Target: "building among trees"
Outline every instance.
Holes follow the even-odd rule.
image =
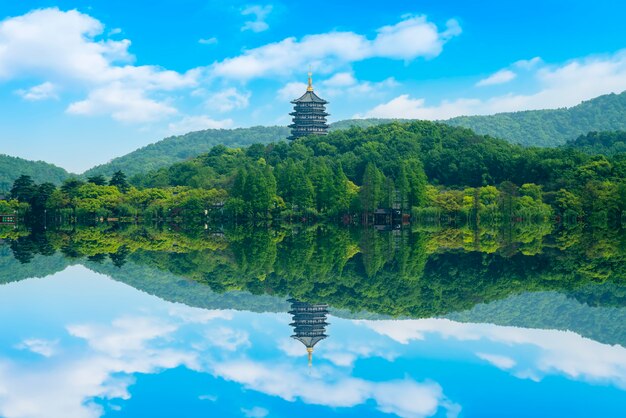
[[[293,316],[293,321],[290,325],[294,328],[294,333],[291,337],[299,341],[305,345],[308,355],[308,365],[312,366],[312,355],[314,350],[314,346],[320,341],[326,338],[325,329],[328,324],[326,321],[326,316],[328,313],[328,304],[313,304],[299,301],[294,299],[290,299],[292,309],[288,312]]]
[[[314,135],[325,135],[329,132],[326,117],[330,115],[326,112],[325,105],[329,103],[322,99],[314,93],[312,82],[312,75],[309,71],[308,78],[308,84],[307,91],[299,98],[291,102],[294,106],[294,111],[289,114],[293,117],[293,123],[289,126],[291,129],[291,136],[287,139],[294,140],[303,136]]]

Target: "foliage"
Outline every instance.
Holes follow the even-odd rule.
[[[573,140],[568,141],[564,146],[574,148],[591,155],[601,154],[606,156],[610,156],[622,153],[626,153],[626,131],[608,131],[600,132],[592,131]]]

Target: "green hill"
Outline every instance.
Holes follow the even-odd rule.
[[[561,145],[580,136],[593,131],[603,131],[626,130],[626,92],[619,94],[611,94],[598,97],[570,108],[547,110],[539,110],[505,113],[488,116],[466,116],[454,118],[443,122],[450,125],[467,127],[480,134],[489,135],[501,138],[524,145],[552,147]]]
[[[513,112],[484,116],[462,116],[440,122],[450,125],[469,128],[479,134],[505,139],[510,142],[530,146],[555,147],[593,131],[605,131],[626,130],[626,92],[619,94],[611,94],[598,97],[569,108]],[[346,129],[353,126],[364,128],[394,121],[394,119],[354,119],[337,122],[331,126],[335,129]],[[408,121],[395,119],[399,121]]]
[[[225,129],[210,129],[167,138],[136,150],[128,154],[114,159],[108,163],[91,168],[85,172],[84,176],[100,175],[111,176],[116,170],[121,170],[130,176],[147,172],[195,157],[206,152],[215,145],[223,145],[233,148],[246,146],[256,143],[265,144],[285,139],[289,134],[289,128],[276,126],[270,127],[258,126],[249,128]]]
[[[36,183],[51,182],[58,185],[70,175],[67,171],[52,164],[41,161],[31,161],[16,157],[0,154],[0,193],[5,193],[9,191],[15,179],[22,175],[30,175]]]

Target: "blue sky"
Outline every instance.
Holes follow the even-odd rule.
[[[289,100],[301,94],[309,65],[313,68],[316,91],[330,102],[331,121],[355,117],[397,117],[439,119],[466,114],[488,114],[506,111],[571,106],[598,95],[626,90],[626,30],[621,19],[626,13],[626,4],[608,0],[586,1],[533,0],[522,2],[484,1],[371,1],[261,2],[200,0],[120,1],[116,0],[68,1],[34,1],[4,2],[0,7],[0,152],[30,159],[42,159],[79,172],[167,136],[205,128],[288,124]]]

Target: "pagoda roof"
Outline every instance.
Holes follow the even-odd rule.
[[[295,335],[291,337],[299,341],[303,344],[308,348],[313,347],[320,341],[326,338],[328,336],[324,335],[314,336],[315,337],[298,336]]]
[[[291,103],[295,104],[300,103],[316,103],[327,104],[328,102],[322,99],[318,96],[311,90],[310,91],[306,91],[301,97],[291,102]]]

